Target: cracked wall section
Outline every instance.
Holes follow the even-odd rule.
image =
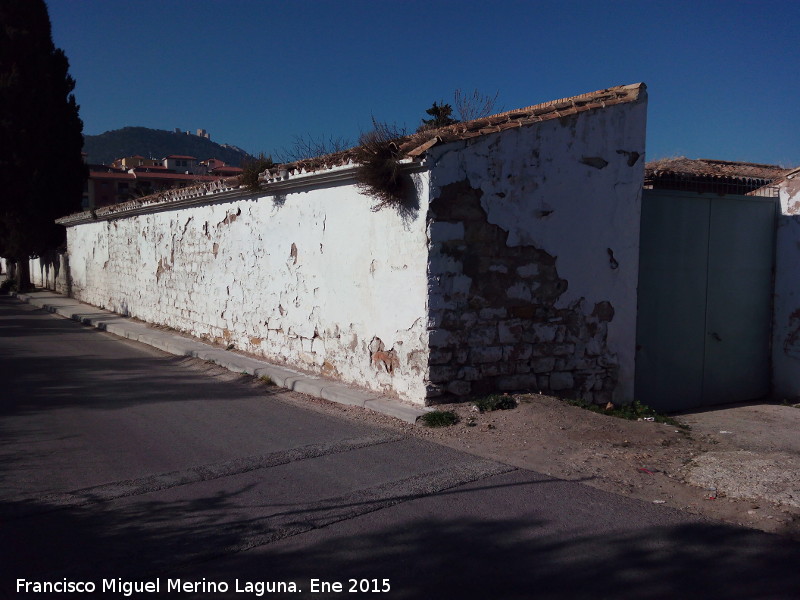
[[[489,389],[530,389],[578,395],[597,402],[611,397],[616,403],[633,401],[639,240],[647,103],[645,94],[635,102],[598,109],[432,148],[428,156],[431,172],[429,231],[431,250],[429,270],[431,368],[430,393],[476,394]]]
[[[461,396],[527,389],[581,398],[591,402],[609,402],[617,384],[618,370],[616,358],[607,345],[607,325],[614,317],[614,309],[609,302],[597,303],[587,315],[583,301],[560,309],[556,304],[570,284],[558,274],[555,257],[532,245],[507,246],[508,232],[487,221],[487,214],[480,204],[482,193],[464,181],[445,185],[431,204],[431,255],[429,264],[430,340],[431,349],[428,394],[433,398],[446,394]]]

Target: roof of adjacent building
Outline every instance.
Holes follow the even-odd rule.
[[[163,172],[136,172],[136,179],[151,180],[180,180],[201,182],[219,179],[219,176],[207,175],[187,174]]]
[[[778,165],[708,159],[691,159],[684,157],[673,157],[650,162],[645,165],[645,188],[680,190],[726,194],[749,194],[773,185],[787,174],[790,170]]]
[[[186,159],[197,160],[196,157],[183,155],[170,155],[164,158],[167,159]]]
[[[111,179],[115,180],[132,179],[136,179],[135,175],[125,172],[115,171],[111,172],[105,171],[96,171],[92,170],[90,173],[90,179],[96,180]]]
[[[675,157],[648,162],[645,167],[647,176],[659,176],[665,174],[677,174],[736,179],[745,179],[749,178],[769,180],[775,180],[784,175],[789,170],[779,165],[769,165],[747,162],[742,162],[708,159],[691,159],[684,157]]]

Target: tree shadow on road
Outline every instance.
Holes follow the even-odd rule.
[[[7,593],[18,576],[32,580],[89,579],[100,585],[102,579],[162,580],[161,595],[147,594],[138,597],[193,598],[242,598],[234,591],[235,581],[293,581],[304,592],[272,597],[315,598],[342,597],[350,594],[310,594],[310,578],[342,582],[347,590],[349,579],[389,579],[390,594],[363,593],[359,597],[473,599],[518,599],[608,598],[623,599],[724,598],[728,599],[789,598],[797,592],[796,567],[800,554],[798,543],[758,532],[704,522],[625,528],[611,527],[600,514],[597,533],[584,526],[591,518],[573,527],[554,524],[534,504],[548,498],[537,492],[548,480],[532,480],[524,484],[533,506],[511,517],[501,498],[509,490],[490,479],[479,482],[479,489],[458,489],[413,500],[320,526],[316,515],[298,510],[289,521],[277,513],[253,514],[251,487],[184,500],[168,500],[150,496],[54,510],[42,503],[39,514],[21,518],[7,517],[21,508],[7,502],[0,504],[0,554]],[[229,593],[164,594],[169,579],[226,581]]]

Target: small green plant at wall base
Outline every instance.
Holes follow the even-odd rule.
[[[631,403],[626,405],[614,406],[610,408],[595,404],[589,403],[583,400],[566,400],[566,402],[574,406],[615,417],[630,420],[650,420],[660,423],[665,423],[683,430],[689,431],[690,427],[671,417],[658,413],[650,407],[637,401]]]
[[[474,401],[474,405],[481,413],[494,411],[497,410],[509,410],[517,407],[518,403],[513,397],[505,394],[492,394],[478,399]]]
[[[269,386],[275,386],[276,384],[271,378],[271,377],[264,375],[259,378],[262,383]]]
[[[424,426],[431,427],[444,427],[453,425],[458,422],[458,417],[453,411],[440,411],[436,410],[428,413],[420,417],[420,421]]]

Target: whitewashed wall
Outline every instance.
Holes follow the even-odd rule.
[[[779,216],[776,240],[776,263],[773,330],[773,387],[775,396],[780,399],[788,399],[796,401],[800,396],[800,176],[797,174],[780,184],[780,204],[783,215]]]
[[[427,366],[426,300],[427,296],[425,214],[427,207],[427,174],[414,175],[421,191],[419,216],[404,219],[393,209],[371,212],[372,200],[360,194],[354,184],[292,192],[280,197],[266,196],[70,226],[68,236],[73,295],[82,301],[185,332],[313,372],[320,373],[419,403],[424,402],[424,382]]]
[[[38,258],[30,259],[29,263],[31,283],[35,286],[50,289],[60,293],[69,294],[67,258],[65,255],[59,255],[51,260]]]
[[[433,373],[441,372],[443,382],[454,373],[463,383],[497,376],[501,388],[535,387],[583,397],[594,402],[633,400],[640,213],[645,156],[646,98],[644,91],[637,102],[622,104],[430,149],[428,160],[431,167],[431,205],[436,215],[430,234],[434,245],[430,273],[441,293],[430,298],[433,319],[432,344],[438,346]],[[479,245],[491,244],[492,231],[460,216],[458,206],[468,203],[469,192],[473,189],[489,224],[498,226],[508,248],[526,249],[533,258],[528,264],[516,264],[522,254]],[[509,285],[503,298],[487,303],[475,295],[476,286],[458,254],[470,255],[470,244],[480,249],[468,259],[482,264],[479,277],[497,280],[497,285]],[[461,197],[443,212],[436,208],[456,183],[462,185]],[[463,345],[488,347],[492,352],[458,356]],[[540,249],[555,258],[555,270],[536,258]],[[449,391],[475,392],[475,383],[454,388],[451,380]],[[492,265],[492,253],[509,257]],[[499,277],[509,269],[515,269],[516,278]],[[558,296],[554,307],[543,306],[552,295]],[[463,236],[467,240],[461,249],[457,244]],[[530,327],[531,317],[542,321]],[[529,302],[528,314],[520,301]],[[479,297],[493,294],[485,288]],[[465,227],[473,229],[472,240]],[[619,370],[612,376],[609,366]]]

